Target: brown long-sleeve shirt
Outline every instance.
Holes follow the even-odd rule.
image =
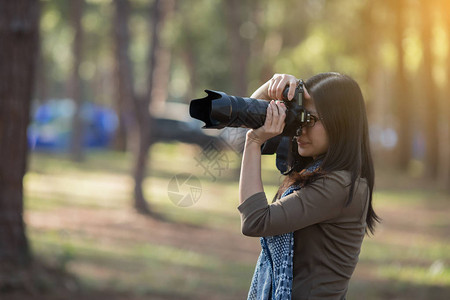
[[[348,199],[351,180],[349,171],[336,171],[269,205],[264,192],[256,193],[244,201],[238,208],[241,214],[242,230],[244,235],[260,237],[278,235],[294,231],[294,249],[292,299],[345,299],[349,280],[357,264],[361,246],[365,233],[367,211],[368,207],[368,186],[365,179],[360,179],[356,181],[353,199],[349,205],[345,206]]]

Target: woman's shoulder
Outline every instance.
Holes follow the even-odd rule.
[[[342,170],[337,171],[332,171],[327,173],[320,178],[308,185],[298,191],[299,198],[312,199],[316,202],[318,198],[335,203],[336,203],[337,207],[344,207],[349,198],[349,193],[352,188],[352,175],[350,171]],[[363,203],[367,197],[368,185],[365,178],[357,178],[353,187],[353,191],[354,195],[353,199],[357,198],[362,201],[352,201],[352,207],[359,207],[356,203]]]
[[[341,184],[342,186],[346,186],[350,184],[351,184],[351,175],[350,171],[344,170],[340,170],[338,171],[332,171],[325,174],[322,178],[325,183],[328,182],[335,182]]]
[[[320,179],[316,181],[316,184],[325,185],[325,186],[334,187],[340,187],[347,188],[351,186],[352,182],[352,175],[350,171],[346,170],[340,170],[336,171],[332,171],[323,175]],[[359,186],[363,187],[367,186],[367,182],[365,178],[358,177],[356,180],[355,184]]]

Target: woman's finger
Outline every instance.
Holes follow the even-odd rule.
[[[277,131],[280,132],[283,130],[285,118],[286,118],[286,108],[284,103],[280,102],[279,104],[278,102],[279,115],[279,119],[278,117],[276,128],[277,126]]]
[[[267,108],[266,119],[264,125],[265,127],[269,127],[272,126],[273,114],[273,109],[271,104],[273,103],[273,100],[271,100]]]
[[[282,131],[284,125],[285,115],[285,111],[283,107],[283,103],[279,101],[275,101],[274,105],[275,107],[273,108],[274,116],[272,122],[272,126],[270,131],[275,134],[280,134]]]
[[[272,99],[271,91],[273,87],[274,82],[274,78],[271,78],[269,81],[269,85],[267,90],[267,94],[270,100],[271,99]]]
[[[273,109],[274,117],[278,117],[280,113],[279,110],[279,106],[278,106],[280,102],[281,101],[277,100],[273,102]]]
[[[268,95],[270,99],[276,99],[276,91],[280,78],[276,73],[273,78],[270,81],[270,82],[268,90]]]
[[[289,87],[288,100],[292,100],[295,94],[295,89],[297,85],[297,80],[294,76],[286,74],[274,74],[274,76],[269,80],[269,84],[268,88],[267,93],[270,99],[283,100],[283,92],[288,85]]]
[[[288,100],[292,100],[295,94],[295,92],[297,85],[297,81],[295,80],[290,80],[289,85]]]
[[[276,94],[276,99],[282,100],[283,98],[283,93],[284,89],[286,86],[287,82],[286,78],[282,77],[281,76],[281,80],[278,83],[275,94]]]
[[[270,105],[271,105],[272,116],[271,123],[270,127],[267,127],[267,130],[272,133],[275,132],[276,132],[279,120],[279,115],[278,106],[276,103],[279,101],[272,101]]]

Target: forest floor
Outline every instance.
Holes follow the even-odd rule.
[[[133,209],[131,198],[133,183],[130,176],[131,158],[127,154],[111,152],[95,152],[88,154],[84,163],[73,163],[66,155],[35,153],[30,154],[29,171],[25,178],[25,219],[27,232],[35,263],[25,277],[31,278],[28,285],[0,290],[0,299],[131,299],[245,299],[260,248],[258,239],[245,237],[240,233],[240,221],[237,209],[237,169],[240,159],[233,153],[227,153],[229,165],[214,178],[200,167],[197,159],[202,149],[182,144],[156,144],[151,151],[151,169],[145,182],[145,193],[151,206],[162,218],[155,218],[136,213]],[[360,260],[350,284],[348,299],[450,299],[450,195],[432,185],[416,178],[377,167],[376,192],[374,196],[374,207],[383,220],[373,237],[366,237],[360,256]],[[174,178],[182,178],[182,173],[189,173],[198,178],[198,201],[188,208],[173,203]],[[275,170],[273,157],[263,157],[263,177],[266,193],[272,196],[281,178]],[[188,186],[180,186],[179,194],[189,194]]]

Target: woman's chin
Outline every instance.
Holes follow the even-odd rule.
[[[308,157],[311,156],[309,152],[310,151],[305,150],[307,149],[301,148],[299,145],[298,150],[298,152],[300,156],[304,157]]]
[[[310,157],[313,155],[311,155],[306,151],[298,151],[299,155],[303,157]]]

